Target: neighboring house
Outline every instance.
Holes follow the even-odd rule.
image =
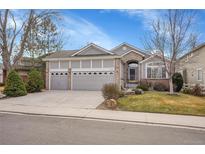
[[[24,81],[28,78],[28,73],[32,68],[43,69],[42,67],[44,67],[41,65],[44,65],[40,62],[42,61],[38,59],[34,59],[34,61],[32,58],[28,57],[22,57],[17,63],[16,67],[15,68],[15,69],[19,74]]]
[[[184,82],[188,84],[205,84],[205,43],[204,43],[195,48],[194,49],[183,56],[178,60],[177,65],[176,71],[181,73],[184,79]]]
[[[133,46],[126,43],[121,44],[113,49],[109,50],[103,48],[95,44],[92,43],[79,50],[72,50],[55,52],[48,56],[43,59],[46,63],[46,88],[50,90],[101,90],[102,86],[107,83],[115,83],[123,88],[128,87],[133,87],[142,82],[146,82],[152,84],[159,82],[168,86],[167,74],[163,63],[160,54],[154,54],[150,55]]]
[[[4,83],[3,82],[3,64],[0,64],[0,84]]]
[[[16,67],[14,68],[17,73],[18,71],[18,73],[24,81],[26,80],[28,76],[28,72],[33,68],[42,69],[44,72],[43,64],[40,59],[31,60],[33,59],[29,57],[22,57],[17,63]],[[2,67],[3,69],[3,65],[1,68],[1,65],[0,66],[0,76],[1,74],[1,70],[2,72],[2,82],[4,83],[6,80],[6,70],[2,69],[1,69]],[[0,80],[1,82],[1,77]]]

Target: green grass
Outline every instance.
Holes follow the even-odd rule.
[[[198,115],[205,116],[205,97],[198,97],[184,94],[174,95],[168,95],[167,93],[163,92],[146,92],[145,94],[141,95],[132,95],[123,97],[118,99],[118,104],[120,109],[122,110],[131,111],[146,112],[150,112],[175,114],[192,115]]]

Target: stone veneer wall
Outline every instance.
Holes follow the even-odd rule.
[[[120,63],[121,63],[120,59],[115,59],[115,84],[119,85],[119,87],[121,87],[120,80],[121,80],[120,77]]]

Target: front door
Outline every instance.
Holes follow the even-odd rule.
[[[129,71],[129,80],[133,81],[136,80],[136,72],[135,68],[130,68]]]

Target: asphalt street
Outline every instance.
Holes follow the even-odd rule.
[[[107,145],[120,144],[186,144],[205,144],[205,130],[190,129],[164,126],[130,123],[107,121],[95,120],[72,118],[64,117],[44,116],[40,116],[24,115],[16,114],[0,113],[0,144],[16,144],[20,145],[35,144],[41,145],[50,144],[75,144],[79,145],[86,144],[98,144],[102,145],[109,144]]]

